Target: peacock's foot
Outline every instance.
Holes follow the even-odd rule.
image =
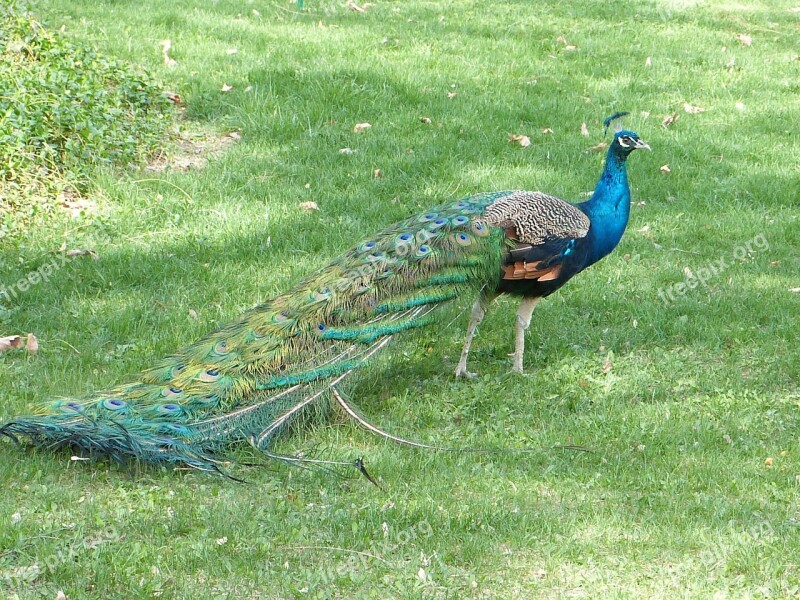
[[[455,378],[475,379],[478,375],[477,373],[468,371],[465,366],[459,365],[455,371]]]

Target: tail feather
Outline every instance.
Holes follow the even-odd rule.
[[[484,226],[480,218],[487,205],[508,192],[474,196],[401,221],[345,253],[283,295],[261,305],[141,373],[139,380],[81,399],[56,400],[40,407],[34,415],[16,418],[0,428],[0,435],[26,439],[42,447],[71,445],[93,455],[105,455],[117,460],[132,458],[155,464],[180,464],[215,473],[221,467],[217,453],[238,441],[248,441],[269,455],[269,444],[308,408],[384,348],[398,334],[431,324],[433,311],[446,302],[497,279],[504,248],[503,230]]]

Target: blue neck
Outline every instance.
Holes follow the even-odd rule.
[[[627,225],[630,212],[630,193],[626,170],[626,156],[616,152],[610,147],[603,172],[590,199],[577,206],[591,219],[591,252],[586,266],[593,264],[608,254],[618,245]]]

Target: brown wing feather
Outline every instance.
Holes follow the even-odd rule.
[[[562,265],[560,263],[547,267],[540,267],[541,262],[534,262],[530,263],[523,261],[518,261],[502,266],[503,274],[502,279],[508,280],[531,279],[541,281],[550,281],[558,278],[561,272]]]

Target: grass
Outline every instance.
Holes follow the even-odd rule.
[[[53,210],[53,198],[75,196],[86,184],[84,175],[86,168],[98,164],[122,165],[136,161],[160,146],[172,117],[171,104],[156,83],[146,72],[114,60],[63,35],[51,33],[13,4],[0,7],[0,79],[4,89],[0,101],[0,239],[16,236],[39,223],[37,217]]]
[[[241,132],[242,140],[203,169],[173,174],[93,170],[95,211],[73,218],[56,214],[35,231],[0,247],[0,282],[7,287],[48,261],[59,247],[93,249],[99,257],[78,256],[0,310],[3,334],[35,332],[42,348],[36,357],[11,352],[0,356],[3,419],[53,395],[77,395],[121,381],[241,311],[274,295],[371,232],[429,205],[486,189],[538,188],[576,201],[595,184],[603,156],[586,150],[603,139],[599,120],[618,109],[634,111],[629,123],[655,150],[634,155],[629,167],[634,201],[630,228],[616,252],[537,308],[531,329],[524,377],[508,374],[514,306],[506,299],[489,313],[474,347],[475,382],[452,380],[470,300],[465,298],[442,317],[443,325],[397,343],[351,393],[370,419],[398,434],[439,445],[532,448],[530,453],[432,453],[396,447],[337,417],[281,442],[281,450],[323,448],[334,457],[364,456],[381,490],[356,477],[343,479],[280,467],[247,471],[248,486],[194,474],[69,461],[69,455],[0,447],[0,595],[13,598],[96,597],[322,598],[789,597],[800,591],[798,517],[800,365],[797,354],[800,273],[797,192],[798,14],[783,2],[605,2],[583,7],[556,2],[379,2],[362,15],[331,1],[251,2],[36,0],[29,4],[50,27],[91,42],[108,55],[144,64],[187,101],[185,128]],[[158,42],[170,38],[175,68],[164,66]],[[509,132],[530,135],[528,149],[508,143]],[[715,264],[705,286],[677,288],[691,282]],[[592,453],[548,449],[557,444],[580,444]],[[665,129],[662,118],[677,111],[681,119]],[[320,211],[301,211],[304,201],[316,201]],[[370,131],[353,133],[359,122],[372,123]],[[684,113],[684,102],[706,111]]]

